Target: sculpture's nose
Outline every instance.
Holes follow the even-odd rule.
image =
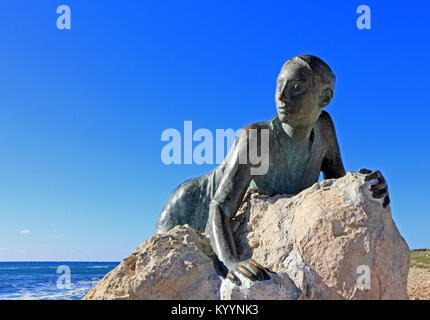
[[[284,102],[285,104],[288,100],[288,94],[286,89],[286,85],[280,93],[280,96],[279,97],[280,101]]]

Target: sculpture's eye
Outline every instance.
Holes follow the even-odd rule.
[[[291,91],[293,95],[299,95],[305,92],[306,88],[305,87],[302,83],[298,82],[296,82],[292,84]]]

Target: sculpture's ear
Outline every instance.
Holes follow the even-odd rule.
[[[320,107],[323,108],[327,106],[330,102],[333,96],[333,92],[331,88],[328,88],[324,89],[320,96]]]

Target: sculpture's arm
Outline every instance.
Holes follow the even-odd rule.
[[[323,124],[326,135],[327,144],[328,146],[326,154],[323,161],[321,170],[323,173],[325,179],[341,177],[345,175],[345,171],[341,157],[335,131],[334,125],[330,116],[328,113],[323,111],[322,118],[323,116]],[[373,171],[366,169],[360,169],[358,173],[366,174],[366,181],[376,180],[375,182],[369,185],[369,189],[372,193],[372,196],[376,199],[382,199],[382,207],[387,208],[390,202],[388,187],[384,177],[380,171]]]
[[[346,174],[341,156],[339,147],[333,122],[330,116],[327,112],[323,111],[321,115],[322,124],[322,128],[325,135],[325,139],[327,147],[325,155],[322,164],[321,170],[323,173],[325,179],[340,178]]]
[[[226,159],[224,172],[213,199],[210,204],[208,221],[206,229],[210,236],[212,246],[214,251],[220,260],[225,264],[229,271],[228,278],[240,286],[240,281],[234,272],[239,272],[245,276],[253,280],[263,280],[269,278],[264,268],[254,261],[250,260],[241,262],[238,258],[231,228],[231,219],[236,213],[252,178],[250,170],[251,166],[248,157],[248,148],[249,144],[248,133],[248,128],[244,128],[239,136]]]

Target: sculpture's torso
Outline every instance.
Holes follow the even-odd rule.
[[[283,130],[280,120],[276,117],[272,120],[254,124],[252,128],[267,129],[269,133],[269,168],[266,174],[252,177],[250,186],[262,194],[272,196],[276,194],[295,194],[309,187],[318,180],[323,160],[330,143],[326,137],[325,121],[322,115],[315,125],[307,142],[299,144],[292,140]],[[179,186],[171,195],[161,213],[157,226],[157,232],[164,232],[179,224],[189,224],[200,231],[204,231],[208,217],[209,205],[216,195],[221,199],[229,198],[229,194],[223,194],[225,190],[217,190],[223,178],[229,175],[232,165],[233,152],[230,152],[220,165],[210,172],[200,177],[188,180]],[[228,189],[235,189],[234,179],[228,179],[232,185]],[[224,209],[231,210],[233,214],[237,207]]]
[[[283,130],[279,121],[276,119],[258,124],[263,128],[269,129],[269,167],[268,171],[265,175],[255,176],[251,184],[252,187],[257,189],[259,193],[273,196],[276,194],[295,194],[309,187],[318,180],[324,155],[325,146],[319,126],[316,124],[307,143],[298,144],[289,137]]]

